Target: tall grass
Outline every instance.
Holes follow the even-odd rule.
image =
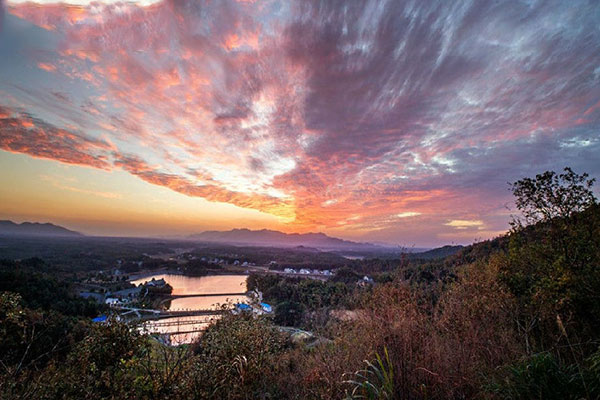
[[[600,349],[580,364],[576,363],[568,364],[561,363],[556,356],[549,352],[538,353],[520,360],[514,363],[499,369],[499,375],[486,386],[489,393],[500,399],[546,399],[550,400],[587,399],[600,399]]]
[[[384,347],[384,360],[377,352],[375,363],[365,360],[366,368],[357,371],[352,374],[352,379],[346,380],[343,383],[349,384],[352,388],[350,391],[346,391],[346,400],[361,399],[392,399],[394,395],[394,372],[393,365],[390,359],[387,347]]]

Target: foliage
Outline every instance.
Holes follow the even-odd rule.
[[[274,322],[279,325],[284,326],[298,326],[302,323],[302,319],[305,310],[303,305],[301,303],[290,301],[285,301],[278,304],[276,308],[275,313]]]
[[[42,260],[33,260],[36,270],[32,265],[32,260],[26,260],[22,263],[10,261],[0,261],[0,292],[7,291],[20,294],[25,307],[33,309],[53,310],[66,315],[76,315],[93,316],[97,315],[101,307],[92,300],[80,298],[73,293],[70,284],[64,281],[60,281],[49,273],[39,273],[36,269],[40,268],[44,265]]]
[[[166,284],[162,286],[144,285],[147,290],[148,295],[155,296],[160,296],[169,295],[172,293],[173,289],[171,285],[167,284]]]
[[[334,281],[343,283],[348,284],[353,284],[363,277],[352,269],[347,267],[346,267],[338,270],[335,275],[333,279]]]
[[[84,237],[69,238],[65,237],[49,237],[24,236],[20,237],[2,237],[3,245],[0,249],[0,258],[11,259],[27,259],[33,257],[38,257],[44,260],[47,265],[51,265],[53,271],[69,272],[92,271],[114,268],[118,260],[123,261],[122,270],[129,272],[137,271],[141,269],[157,267],[153,263],[158,263],[162,266],[169,265],[169,262],[152,258],[147,255],[165,254],[173,253],[172,244],[163,240],[130,238]],[[142,266],[137,263],[143,261]]]
[[[521,311],[518,321],[520,327],[529,337],[531,351],[542,351],[556,345],[564,336],[556,323],[557,315],[566,327],[569,336],[573,336],[576,342],[586,342],[597,338],[597,333],[600,329],[600,305],[596,298],[600,288],[600,206],[594,205],[581,212],[571,215],[569,218],[540,223],[510,234],[508,249],[500,262],[499,274],[501,279],[518,299]],[[534,350],[531,346],[538,346]]]
[[[54,311],[45,312],[37,310],[32,310],[23,306],[23,300],[19,294],[8,292],[0,292],[0,334],[2,338],[0,342],[0,361],[4,368],[14,370],[16,374],[27,366],[36,367],[41,367],[56,353],[62,354],[63,347],[69,343],[68,333],[75,328],[76,320],[65,316]]]
[[[19,294],[8,292],[0,292],[0,357],[0,393],[8,397],[14,393],[26,393],[30,386],[28,382],[34,372],[46,368],[54,362],[61,361],[65,359],[73,343],[81,338],[81,331],[83,327],[74,319],[53,311],[32,310],[23,306],[23,299]]]
[[[524,222],[517,218],[514,222],[517,226],[529,225],[541,222],[547,222],[559,218],[568,218],[587,209],[597,202],[591,189],[596,179],[590,179],[587,173],[580,175],[576,174],[572,169],[567,167],[562,174],[558,174],[553,171],[547,171],[532,178],[524,178],[515,182],[511,186],[517,207],[523,216]]]
[[[95,399],[118,398],[136,398],[136,385],[135,366],[136,358],[141,356],[147,350],[145,339],[127,325],[114,321],[109,324],[96,324],[72,349],[65,362],[55,363],[44,371],[44,383],[41,387],[42,397],[72,399],[76,398]]]
[[[394,394],[394,372],[392,363],[391,363],[387,348],[384,348],[385,360],[377,353],[375,362],[365,361],[367,367],[354,373],[352,379],[345,382],[352,386],[352,390],[346,393],[346,399],[392,399]]]
[[[291,278],[274,275],[267,275],[251,274],[247,281],[249,290],[257,289],[261,291],[265,300],[275,306],[275,314],[278,321],[283,322],[289,325],[298,326],[302,320],[301,312],[341,306],[349,306],[353,299],[357,298],[355,279],[348,285],[342,282],[326,281],[298,278]]]
[[[193,365],[193,385],[194,391],[198,397],[206,399],[232,399],[257,398],[267,393],[273,393],[277,390],[269,384],[269,377],[273,374],[277,355],[284,350],[284,337],[268,320],[261,318],[254,318],[251,314],[243,313],[239,315],[226,315],[208,329],[197,344],[194,350],[196,356]]]
[[[600,394],[600,374],[598,374],[598,360],[600,356],[600,350],[588,358],[582,370],[578,364],[563,364],[552,354],[548,352],[535,354],[518,361],[501,369],[501,373],[488,387],[489,392],[494,394],[502,399],[532,399],[537,398],[551,400],[597,398]]]
[[[218,272],[223,270],[223,266],[219,264],[209,263],[208,261],[200,259],[192,259],[187,262],[184,268],[185,274],[188,276],[202,276],[210,274],[212,272]]]

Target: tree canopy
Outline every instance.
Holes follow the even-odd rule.
[[[515,197],[515,203],[523,218],[517,217],[513,219],[513,226],[518,227],[534,224],[538,222],[546,222],[556,218],[566,218],[583,211],[597,202],[592,190],[595,179],[590,179],[588,173],[576,174],[571,168],[567,167],[559,174],[553,171],[549,171],[539,174],[534,178],[524,178],[511,184],[511,189]]]

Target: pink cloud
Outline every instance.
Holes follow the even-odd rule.
[[[19,113],[5,107],[0,107],[0,149],[11,152],[28,154],[34,157],[55,160],[66,163],[88,166],[103,169],[110,169],[110,164],[107,160],[110,147],[107,143],[88,137],[84,134],[73,132],[53,126],[23,113]]]
[[[38,63],[37,67],[48,72],[52,72],[56,71],[56,66],[46,63]]]

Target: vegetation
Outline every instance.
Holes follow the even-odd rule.
[[[467,247],[442,259],[354,260],[332,280],[320,281],[269,275],[251,275],[248,280],[249,289],[259,289],[276,310],[273,317],[228,314],[209,328],[196,344],[171,348],[116,321],[105,324],[91,323],[89,316],[99,311],[71,294],[68,273],[48,274],[51,266],[38,260],[3,262],[0,272],[0,393],[2,398],[63,399],[71,398],[208,399],[331,399],[354,398],[381,399],[453,399],[476,398],[503,399],[600,399],[600,208],[591,189],[594,181],[569,169],[560,174],[549,172],[515,182],[512,186],[520,216],[514,217],[512,230],[504,236]],[[312,339],[296,340],[298,335],[281,326],[311,329]],[[356,284],[371,266],[375,285]]]
[[[48,268],[40,259],[29,259],[22,262],[17,262],[6,260],[0,260],[0,292],[9,292],[19,294],[20,302],[29,309],[40,309],[46,311],[55,311],[68,316],[96,316],[100,309],[96,302],[75,296],[70,283],[58,279],[52,274],[38,271]]]

